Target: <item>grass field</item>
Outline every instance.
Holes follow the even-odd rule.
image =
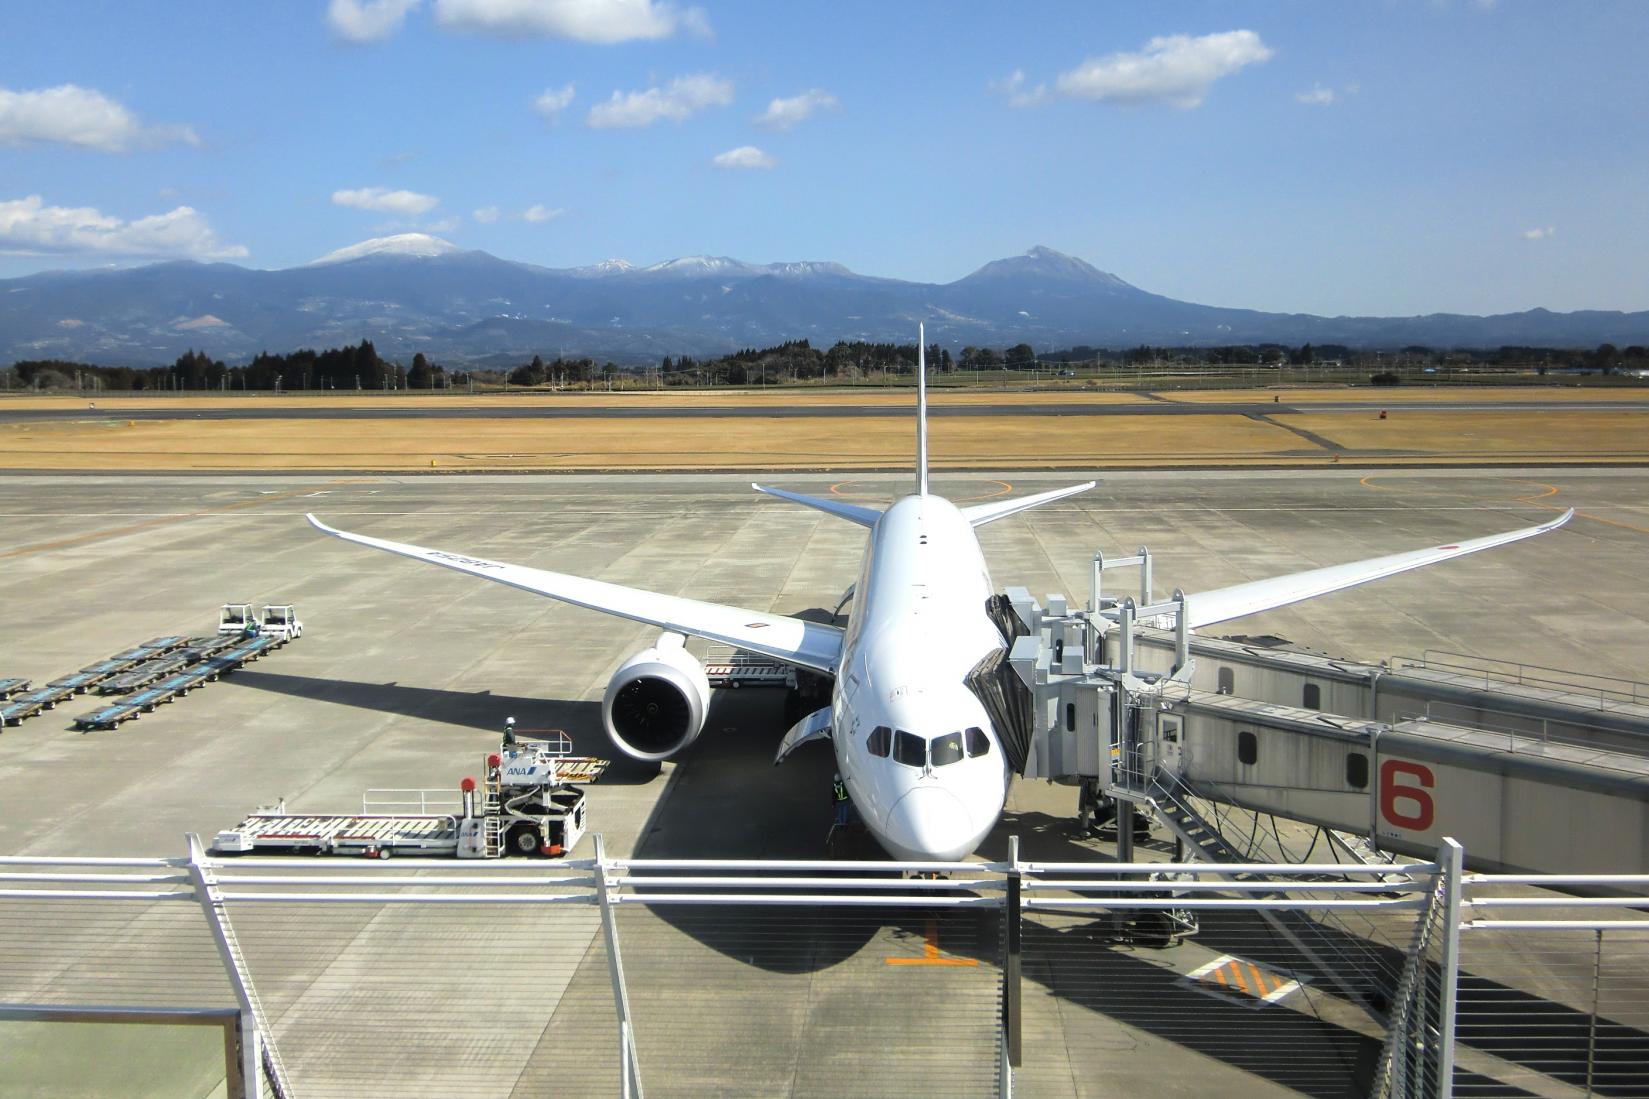
[[[910,393],[822,392],[441,397],[251,398],[270,408],[359,407],[414,401],[432,415],[413,418],[121,419],[114,401],[73,420],[0,424],[0,470],[153,471],[417,471],[673,469],[867,469],[908,467],[914,447],[912,423],[902,416],[769,416],[762,413],[776,405],[824,408],[910,406]],[[1324,402],[1367,404],[1367,411],[1223,411],[1169,415],[1029,415],[1015,410],[1027,404],[1114,407],[1153,399],[1138,394],[936,393],[935,402],[993,406],[999,414],[933,420],[933,465],[943,469],[1016,469],[1353,464],[1649,463],[1649,392],[1522,390],[1384,392],[1329,390],[1278,393],[1293,408]],[[738,406],[742,414],[716,417],[555,417],[555,407],[636,407]],[[1567,403],[1581,394],[1620,408],[1429,410],[1436,400]],[[504,407],[542,407],[543,417],[442,417],[442,408]],[[175,407],[179,412],[224,405],[222,398],[130,398],[140,408]],[[1253,391],[1196,394],[1194,403],[1253,402]],[[5,408],[77,407],[58,398],[30,398],[0,404]]]

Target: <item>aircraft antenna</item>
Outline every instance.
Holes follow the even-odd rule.
[[[917,456],[918,474],[917,493],[921,496],[928,495],[928,450],[925,351],[925,326],[919,323],[918,365],[917,370],[917,436],[918,452]]]

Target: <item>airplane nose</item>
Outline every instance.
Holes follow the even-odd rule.
[[[894,853],[909,859],[943,861],[960,859],[972,852],[978,841],[971,819],[962,803],[948,791],[930,787],[919,787],[908,792],[894,804],[888,819],[888,839],[900,849]]]

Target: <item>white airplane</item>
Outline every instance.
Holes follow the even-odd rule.
[[[833,678],[831,704],[798,721],[781,741],[776,762],[806,741],[828,737],[854,806],[876,841],[897,858],[918,861],[959,859],[976,849],[1000,817],[1013,770],[999,735],[967,681],[978,663],[1008,643],[986,609],[994,590],[974,528],[1092,488],[1093,482],[1001,502],[959,507],[929,491],[924,332],[919,335],[916,491],[882,510],[755,485],[759,491],[829,513],[870,529],[869,540],[853,595],[856,605],[846,629],[345,532],[307,516],[316,529],[335,537],[427,562],[662,629],[657,642],[621,663],[605,693],[602,712],[606,728],[619,748],[641,761],[667,760],[695,741],[706,721],[711,691],[703,668],[683,646],[688,635],[736,646]],[[1569,520],[1572,509],[1549,523],[1510,532],[1189,595],[1191,629],[1285,605],[1553,530]]]

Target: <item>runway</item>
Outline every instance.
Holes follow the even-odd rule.
[[[602,475],[462,477],[11,477],[0,480],[0,675],[50,679],[155,634],[208,629],[220,601],[295,602],[309,629],[303,640],[220,683],[108,734],[67,731],[85,699],[0,732],[0,852],[179,855],[185,831],[210,834],[280,796],[294,809],[349,811],[368,787],[444,787],[475,771],[504,724],[569,730],[582,753],[615,755],[599,725],[599,698],[614,667],[651,638],[641,627],[316,536],[301,513],[359,532],[783,614],[833,607],[858,570],[861,529],[751,492],[748,475]],[[1363,660],[1442,649],[1649,681],[1649,591],[1641,567],[1649,540],[1649,472],[1634,470],[1115,473],[1094,492],[982,529],[995,584],[1084,597],[1092,553],[1153,548],[1158,588],[1188,591],[1523,526],[1573,505],[1577,520],[1554,534],[1228,626]],[[890,968],[884,958],[923,952],[924,921],[787,924],[625,912],[626,957],[644,1042],[693,1040],[703,1068],[648,1087],[660,1094],[873,1094],[935,1082],[933,1062],[879,1058],[874,1080],[831,1058],[843,1041],[864,1050],[899,1015],[949,1019],[946,1072],[985,1078],[991,1057],[969,1035],[988,1032],[999,946],[986,929],[946,917],[930,933],[947,955],[975,959],[973,969]],[[591,935],[519,909],[459,912],[428,920],[330,910],[294,928],[266,908],[241,927],[280,1014],[311,1080],[371,1088],[362,1057],[399,1082],[395,1058],[351,1029],[397,1011],[451,1023],[422,1032],[414,1063],[434,1074],[461,1066],[487,1095],[577,1086],[607,1070],[606,1017],[588,1005],[607,979]],[[1025,1023],[1034,1040],[1021,1094],[1079,1096],[1123,1086],[1161,1094],[1282,1095],[1350,1088],[1367,1041],[1332,1021],[1284,1011],[1259,1030],[1197,994],[1169,989],[1120,1005],[1038,969]],[[828,749],[808,747],[775,770],[779,698],[727,691],[699,743],[662,769],[622,761],[591,792],[591,821],[614,855],[815,858],[830,820]],[[1020,835],[1027,859],[1098,856],[1072,829],[1073,790],[1021,781],[985,853]],[[781,486],[876,505],[907,489],[908,474],[767,477]],[[995,471],[936,476],[935,489],[959,501],[1041,491],[1065,480]],[[1207,1010],[1211,1034],[1242,1034],[1242,1041],[1180,1045],[1152,1012],[1166,1002],[1180,1026]],[[526,998],[474,981],[476,965],[549,973]],[[169,977],[168,993],[223,997],[207,967]],[[94,995],[108,975],[92,969],[62,973],[48,992]],[[140,956],[156,929],[134,908],[114,939]],[[1105,955],[1136,982],[1182,956]],[[663,1064],[668,1048],[643,1044],[643,1064]],[[584,1067],[567,1061],[568,1048],[589,1049]]]
[[[585,403],[511,405],[507,395],[488,407],[418,406],[416,396],[401,404],[338,404],[338,398],[317,397],[315,405],[258,406],[254,397],[239,403],[207,407],[171,406],[107,409],[100,413],[96,408],[9,409],[0,401],[0,424],[133,420],[154,421],[226,420],[597,419],[861,418],[910,418],[909,406],[862,403],[780,405],[776,403],[650,406],[646,394],[637,394],[632,403],[616,402],[593,406]],[[1064,403],[944,404],[941,397],[929,407],[934,418],[988,418],[1004,416],[1236,416],[1259,417],[1302,413],[1369,416],[1369,403],[1286,403],[1266,401],[1183,403],[1164,398],[1138,403]],[[1510,412],[1538,415],[1575,412],[1649,412],[1649,403],[1554,401],[1433,401],[1406,404],[1394,396],[1392,403],[1409,413]]]

